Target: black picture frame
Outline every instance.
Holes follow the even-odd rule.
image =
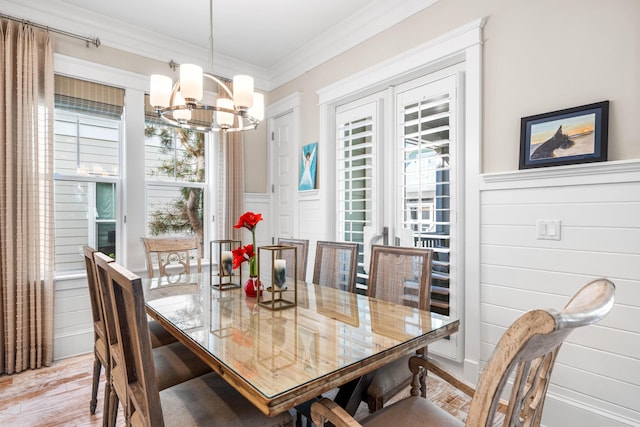
[[[609,100],[600,102],[521,118],[520,153],[519,168],[523,169],[603,161],[607,161]]]

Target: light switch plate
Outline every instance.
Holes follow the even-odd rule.
[[[536,222],[536,236],[538,240],[560,240],[561,236],[561,221],[557,219],[538,219]]]

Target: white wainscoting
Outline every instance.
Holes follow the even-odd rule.
[[[249,211],[262,214],[263,218],[263,221],[259,223],[256,229],[256,244],[258,247],[273,244],[272,239],[272,226],[269,217],[271,210],[271,199],[270,194],[254,193],[245,193],[245,199],[244,204],[245,208],[245,212]],[[243,234],[243,244],[247,244],[250,243],[250,233],[246,230]]]
[[[616,284],[616,304],[611,313],[601,322],[575,331],[568,339],[560,352],[553,374],[542,423],[547,426],[579,425],[600,426],[640,425],[640,298],[640,161],[623,161],[539,169],[498,174],[484,175],[480,187],[480,260],[481,368],[485,365],[495,345],[507,326],[526,310],[540,307],[561,308],[572,293],[594,278],[606,277]],[[560,240],[541,240],[537,238],[536,220],[560,220]]]
[[[81,354],[85,354],[93,351],[93,327],[91,309],[86,279],[84,275],[80,277],[70,278],[63,280],[56,280],[54,296],[54,336],[53,359],[57,360]]]

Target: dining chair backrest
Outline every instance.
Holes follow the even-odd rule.
[[[343,242],[317,241],[316,249],[313,279],[313,283],[351,292],[355,292],[357,268],[358,247],[358,243]]]
[[[105,329],[107,333],[107,343],[113,345],[116,340],[114,319],[112,311],[110,309],[110,300],[111,296],[109,292],[109,279],[107,266],[115,260],[101,252],[96,252],[93,254],[96,270],[96,278],[97,290],[101,303],[101,307],[103,314]]]
[[[484,369],[469,409],[468,420],[475,420],[472,425],[492,425],[503,390],[508,383],[512,383],[504,425],[540,425],[544,401],[550,381],[551,372],[562,343],[575,328],[591,324],[601,320],[612,308],[614,304],[615,285],[606,278],[590,282],[577,291],[561,311],[551,310],[534,310],[527,312],[515,321],[503,335]]]
[[[117,339],[115,354],[120,355],[121,377],[114,376],[114,382],[119,382],[118,387],[125,390],[125,415],[129,420],[133,412],[137,414],[136,419],[146,420],[149,426],[163,426],[164,422],[155,371],[142,286],[140,277],[132,273],[116,262],[108,264],[108,273],[110,281],[111,308],[114,314]]]
[[[367,294],[368,296],[424,310],[430,310],[430,290],[432,259],[432,250],[424,248],[400,247],[392,246],[372,245]]]
[[[146,254],[148,278],[154,278],[157,270],[160,276],[170,276],[174,274],[186,273],[189,274],[191,261],[195,258],[197,262],[197,272],[201,273],[201,247],[197,237],[192,237],[149,238],[143,238]]]
[[[99,292],[96,274],[96,268],[93,254],[97,252],[94,248],[87,246],[83,246],[83,254],[85,262],[89,295],[94,328],[94,332],[97,338],[100,337],[106,340],[106,332],[103,315],[102,302]]]
[[[285,246],[295,246],[297,249],[297,280],[305,280],[306,276],[308,251],[309,240],[286,238],[278,238],[278,245]],[[278,256],[286,261],[286,266],[293,265],[293,251],[289,250],[282,250]],[[292,268],[287,268],[287,272],[295,270]]]
[[[94,415],[97,405],[97,397],[102,368],[104,365],[106,378],[105,387],[105,394],[104,407],[107,407],[107,397],[110,392],[109,381],[110,383],[110,358],[107,334],[106,322],[104,315],[103,304],[98,285],[94,255],[97,251],[93,248],[88,246],[83,246],[83,254],[85,262],[90,303],[93,321],[94,337],[94,366],[92,378],[92,390],[90,404],[90,413]]]
[[[123,380],[126,376],[124,371],[123,356],[118,346],[118,338],[115,314],[113,308],[111,288],[111,280],[109,271],[109,267],[115,260],[100,252],[95,252],[94,256],[99,293],[104,307],[104,314],[107,337],[107,345],[109,349],[110,358],[111,384],[112,390],[120,401],[126,414],[127,408],[126,395],[127,391]],[[109,414],[113,417],[116,414]]]

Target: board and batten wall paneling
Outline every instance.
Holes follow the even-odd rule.
[[[616,303],[611,313],[598,324],[579,329],[569,336],[558,356],[545,406],[543,424],[547,426],[574,425],[605,426],[640,425],[640,293],[640,161],[623,161],[484,175],[480,187],[480,263],[481,367],[485,366],[497,342],[508,326],[525,311],[535,308],[561,308],[575,291],[588,282],[599,277],[606,277],[616,284]],[[560,240],[545,240],[537,238],[536,220],[560,220]]]
[[[77,276],[55,281],[54,302],[54,360],[57,360],[81,354],[92,352],[94,341],[93,322],[86,278]]]

